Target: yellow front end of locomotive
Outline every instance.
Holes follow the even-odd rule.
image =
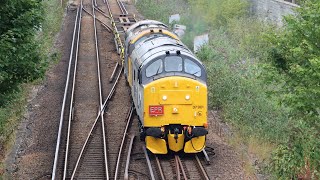
[[[177,125],[177,126],[185,128],[180,132],[175,134],[170,131],[162,131],[165,135],[162,137],[157,138],[146,136],[146,147],[152,152],[156,154],[166,154],[170,150],[176,152],[183,150],[187,153],[193,153],[200,152],[205,146],[205,136],[196,137],[189,140],[186,137],[185,130],[188,127],[207,127],[207,85],[201,82],[193,79],[182,77],[174,76],[172,77],[167,77],[156,80],[148,84],[144,88],[144,109],[143,116],[145,128],[163,128]],[[161,143],[156,143],[161,139]],[[164,139],[166,143],[163,143]]]

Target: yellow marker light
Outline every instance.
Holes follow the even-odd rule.
[[[178,112],[178,108],[174,107],[172,112],[173,114],[177,114]]]
[[[186,95],[185,98],[187,100],[191,99],[190,98],[190,95]]]
[[[167,100],[167,96],[164,95],[162,98],[164,101]]]

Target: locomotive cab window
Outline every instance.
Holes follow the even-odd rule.
[[[182,58],[178,56],[169,56],[165,58],[165,71],[168,72],[178,71],[182,71]]]
[[[163,69],[162,61],[163,60],[159,59],[155,61],[146,68],[146,77],[151,77],[158,74],[162,73]]]
[[[194,62],[188,59],[185,59],[184,62],[184,71],[189,74],[194,75],[198,77],[202,76],[201,75],[201,68]]]

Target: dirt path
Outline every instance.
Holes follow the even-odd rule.
[[[34,87],[29,99],[29,103],[27,107],[27,112],[21,122],[17,130],[15,143],[12,150],[6,159],[6,177],[9,179],[50,179],[55,151],[56,140],[56,136],[58,129],[60,115],[61,105],[63,97],[66,76],[71,42],[75,15],[76,11],[67,11],[62,28],[58,37],[56,45],[61,51],[62,57],[59,63],[55,65],[48,71],[45,79],[42,85]],[[218,134],[215,127],[211,126],[208,137],[207,145],[215,149],[216,156],[211,157],[211,165],[206,167],[211,179],[252,179],[245,176],[243,165],[239,157],[239,153],[235,152]],[[217,117],[210,113],[209,118],[209,123],[213,125],[217,121]],[[126,4],[129,12],[138,13],[132,4]],[[105,59],[110,58],[112,52],[106,52]],[[108,42],[113,45],[112,39],[108,39]],[[118,86],[125,86],[124,80],[120,85]],[[114,109],[115,113],[120,110]],[[137,16],[141,19],[141,14]]]

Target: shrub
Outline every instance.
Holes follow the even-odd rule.
[[[41,1],[31,0],[5,0],[0,7],[1,16],[0,17],[0,106],[4,105],[7,99],[5,94],[9,93],[21,83],[31,81],[40,77],[44,74],[45,63],[40,51],[39,44],[35,39],[35,35],[41,24],[43,12]]]
[[[282,86],[283,99],[282,97],[282,103],[291,108],[290,115],[291,124],[292,124],[289,140],[278,149],[275,154],[273,168],[274,172],[279,176],[296,177],[302,174],[308,175],[307,169],[311,178],[320,177],[320,150],[319,152],[320,132],[320,102],[317,100],[320,99],[320,88],[319,84],[320,74],[320,28],[320,2],[316,0],[307,0],[297,11],[296,16],[290,16],[286,17],[286,24],[285,29],[278,33],[271,36],[271,46],[272,46],[270,62],[277,72],[273,71],[273,76],[279,74],[286,83]]]
[[[53,58],[57,58],[55,50],[52,49],[54,37],[60,29],[63,13],[63,8],[60,4],[60,1],[52,0],[47,1],[33,0],[4,0],[0,7],[0,90],[0,149],[5,148],[5,143],[14,130],[25,109],[26,99],[28,92],[26,86],[21,84],[25,82],[30,82],[43,76],[47,67],[47,62]],[[0,162],[0,180],[2,167]]]
[[[260,139],[268,140],[274,142],[283,142],[286,138],[287,121],[285,108],[278,105],[274,99],[270,99],[267,95],[265,89],[267,88],[264,82],[259,78],[262,68],[259,67],[260,63],[251,58],[248,58],[238,51],[237,45],[234,45],[233,41],[229,39],[225,33],[221,31],[213,31],[211,37],[214,37],[210,46],[205,47],[197,54],[200,59],[203,60],[206,66],[208,74],[209,98],[209,105],[213,108],[217,108],[222,109],[223,115],[225,120],[230,122],[236,127],[241,128],[245,133],[247,137],[259,135]]]

